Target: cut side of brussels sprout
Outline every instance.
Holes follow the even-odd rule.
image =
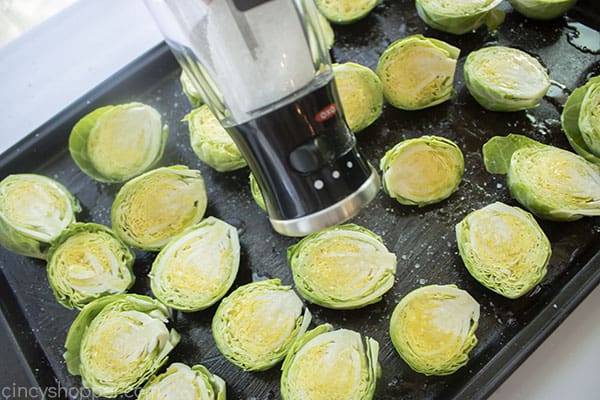
[[[142,250],[157,251],[166,245],[170,239],[187,228],[201,221],[204,215],[207,204],[207,197],[203,179],[199,171],[190,169],[184,166],[173,166],[159,168],[148,172],[127,182],[118,192],[112,206],[111,215],[112,227],[116,234],[126,243]]]
[[[192,107],[198,107],[205,103],[204,102],[200,93],[195,86],[186,72],[182,69],[180,76],[180,82],[182,86],[182,90],[190,103]]]
[[[66,350],[64,356],[69,372],[74,375],[80,375],[84,386],[91,389],[96,395],[113,398],[121,394],[127,393],[139,386],[158,370],[168,360],[168,355],[179,341],[179,335],[173,330],[169,331],[165,325],[169,316],[169,310],[157,301],[146,296],[130,294],[122,294],[102,297],[86,305],[70,327],[65,344]]]
[[[419,16],[426,24],[435,29],[454,34],[461,35],[475,30],[484,24],[488,27],[489,30],[494,31],[504,20],[505,16],[504,11],[496,8],[503,0],[416,0],[415,4]]]
[[[42,259],[46,259],[49,246],[68,226],[75,222],[75,213],[82,211],[78,200],[60,183],[50,178],[35,174],[14,174],[6,177],[0,183],[0,243],[9,250],[19,254]]]
[[[400,142],[387,152],[381,160],[380,167],[383,172],[382,182],[384,190],[390,197],[394,198],[401,204],[423,206],[439,202],[447,198],[458,189],[464,170],[464,160],[462,152],[456,144],[448,139],[436,136],[423,136],[419,138],[409,139]]]
[[[234,142],[230,136],[210,110],[207,105],[203,105],[193,110],[183,119],[189,123],[190,140],[193,151],[201,160],[219,172],[223,172],[236,170],[244,167],[248,165]]]
[[[377,341],[368,337],[363,340],[359,333],[345,329],[334,330],[330,324],[324,324],[306,333],[297,340],[283,363],[280,388],[282,399],[287,400],[355,399],[360,400],[369,400],[373,398],[376,386],[376,382],[380,375],[378,360],[379,345]]]
[[[489,46],[473,52],[468,55],[464,68],[465,83],[469,92],[482,107],[492,111],[502,111],[506,112],[523,110],[535,108],[546,94],[550,86],[550,80],[545,69],[538,60],[521,50],[502,46]]]
[[[566,102],[561,115],[561,121],[563,130],[572,148],[580,155],[588,160],[600,165],[600,76],[591,77],[585,85],[577,88],[571,93]]]
[[[288,248],[288,262],[291,267],[296,287],[301,296],[310,302],[329,308],[338,309],[352,309],[361,307],[380,301],[383,295],[393,287],[396,268],[396,256],[387,249],[379,236],[367,229],[353,224],[332,227],[306,237],[295,245]]]
[[[437,105],[450,99],[454,93],[453,84],[457,60],[460,53],[459,49],[439,40],[425,37],[421,35],[413,35],[394,42],[384,51],[379,60],[376,71],[383,85],[383,94],[386,100],[394,107],[406,110],[418,110]]]
[[[382,84],[378,76],[369,68],[355,63],[349,62],[342,64],[333,64],[333,70],[338,91],[344,112],[345,117],[351,131],[356,133],[361,131],[373,123],[382,114],[383,96],[383,89]]]
[[[226,400],[226,384],[224,380],[218,376],[213,374],[205,367],[201,365],[195,365],[191,367],[181,363],[172,363],[165,372],[150,379],[139,393],[138,400],[156,400],[160,399],[167,400],[191,399],[208,400]]]
[[[320,12],[330,21],[336,24],[349,24],[357,21],[367,16],[382,0],[315,0],[315,3]]]
[[[222,300],[213,318],[212,325],[213,337],[220,352],[232,363],[247,371],[261,371],[269,369],[284,358],[296,338],[306,331],[311,319],[310,313],[305,309],[301,300],[289,286],[282,286],[278,278],[265,281],[254,282],[240,287]]]
[[[198,224],[189,228],[172,239],[160,252],[153,263],[150,275],[152,293],[164,304],[175,309],[186,311],[195,311],[202,310],[214,304],[224,296],[234,282],[238,271],[240,258],[240,248],[237,231],[233,226],[213,217],[208,217]]]
[[[536,221],[531,214],[517,207],[512,207],[500,202],[497,202],[470,213],[456,226],[456,237],[460,254],[465,265],[470,274],[482,284],[488,288],[508,298],[513,299],[520,297],[530,291],[543,279],[547,272],[547,267],[551,254],[550,242]]]
[[[558,148],[540,143],[533,145],[534,140],[524,141],[525,147],[518,147],[518,134],[492,138],[494,145],[484,146],[484,161],[486,165],[492,163],[496,165],[509,164],[507,175],[507,182],[511,195],[527,209],[540,218],[561,221],[570,221],[579,219],[585,216],[595,216],[600,215],[600,167],[571,152]],[[486,157],[494,161],[485,161]]]
[[[49,283],[58,302],[70,309],[75,308],[81,309],[84,305],[98,298],[106,295],[123,293],[133,285],[135,278],[132,270],[136,255],[107,227],[93,223],[75,223],[66,229],[53,243],[48,253],[47,275]]]
[[[101,182],[123,182],[148,170],[162,157],[168,136],[168,128],[162,126],[160,114],[152,107],[141,103],[135,102],[121,105],[101,107],[88,114],[78,121],[73,128],[69,138],[69,148],[72,158],[82,171],[91,178]]]
[[[265,201],[257,181],[256,180],[256,179],[252,173],[250,173],[249,176],[249,180],[251,192],[253,198],[258,206],[265,212],[267,212]]]
[[[565,13],[575,5],[577,0],[509,0],[509,1],[513,8],[523,15],[529,18],[541,20],[547,20],[559,17]]]
[[[393,345],[401,357],[414,371],[427,375],[447,375],[452,374],[468,362],[470,351],[477,345],[477,338],[475,334],[478,324],[480,309],[479,305],[466,291],[458,289],[455,285],[430,285],[414,290],[403,297],[394,310],[390,322],[390,334]]]

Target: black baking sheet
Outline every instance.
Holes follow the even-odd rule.
[[[382,376],[377,385],[376,399],[484,399],[500,384],[579,303],[599,282],[600,221],[595,217],[567,223],[540,221],[552,244],[553,253],[546,278],[531,293],[518,300],[508,300],[482,287],[466,272],[458,253],[453,228],[467,213],[497,200],[516,205],[509,195],[504,178],[484,172],[480,150],[483,143],[496,134],[521,133],[545,143],[569,149],[559,125],[561,106],[569,92],[600,71],[600,57],[593,52],[597,33],[584,27],[600,28],[600,13],[593,1],[583,1],[564,18],[547,22],[535,22],[510,11],[496,34],[482,29],[462,37],[431,30],[417,17],[413,1],[384,1],[364,20],[348,26],[335,26],[336,41],[331,53],[335,62],[353,61],[375,68],[380,53],[394,40],[417,33],[447,41],[462,50],[455,83],[456,93],[451,101],[424,111],[404,112],[385,105],[382,117],[373,125],[357,135],[360,148],[375,167],[386,150],[401,140],[431,133],[455,140],[465,154],[466,171],[458,192],[440,204],[421,208],[402,206],[381,193],[353,222],[377,232],[398,258],[397,283],[381,302],[357,311],[333,311],[309,304],[316,325],[327,321],[337,328],[352,328],[379,341]],[[159,166],[180,163],[200,169],[205,179],[209,201],[207,214],[226,220],[239,228],[241,245],[241,266],[234,288],[251,281],[277,277],[287,284],[293,283],[285,255],[287,248],[298,240],[277,235],[250,195],[247,169],[229,173],[217,173],[201,163],[190,149],[187,125],[181,121],[190,108],[178,80],[180,69],[164,44],[159,45],[96,88],[2,155],[0,162],[0,179],[11,173],[36,172],[57,179],[79,198],[84,209],[77,219],[110,225],[110,205],[120,185],[94,182],[77,169],[67,150],[68,135],[75,122],[89,111],[107,104],[141,101],[157,108],[171,129],[166,152]],[[12,254],[0,248],[0,305],[9,325],[18,357],[15,366],[43,388],[57,388],[70,398],[91,398],[81,388],[80,378],[68,375],[62,356],[64,340],[76,313],[57,304],[47,283],[44,262]],[[396,353],[388,336],[389,318],[396,303],[408,292],[423,285],[453,283],[470,292],[482,307],[477,335],[480,340],[467,365],[449,377],[428,377],[412,372]],[[515,46],[537,56],[548,69],[551,79],[557,82],[538,108],[526,112],[496,113],[483,110],[467,93],[462,75],[465,56],[474,49],[493,44]],[[279,399],[279,365],[264,373],[247,373],[225,360],[216,348],[209,328],[214,308],[195,313],[175,313],[173,325],[183,338],[172,354],[169,362],[201,363],[227,381],[228,399]],[[138,252],[135,267],[137,282],[131,291],[151,295],[147,275],[155,254]]]

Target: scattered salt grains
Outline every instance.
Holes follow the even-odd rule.
[[[497,183],[496,186],[497,189],[499,189],[503,188],[503,185],[501,183]]]
[[[419,284],[421,285],[425,285],[427,283],[426,279],[422,278],[421,277],[418,281]]]
[[[407,260],[408,258],[409,257],[405,254],[401,255],[401,257],[402,260]]]

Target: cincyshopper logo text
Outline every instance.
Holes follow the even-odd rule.
[[[13,385],[0,387],[0,399],[5,400],[27,400],[31,399],[48,400],[68,399],[69,400],[84,400],[101,399],[102,397],[95,395],[90,389],[81,387],[65,387],[59,383],[55,386],[43,387],[35,386],[24,386],[13,383]],[[123,399],[137,399],[140,390],[135,390],[127,394],[119,396]]]

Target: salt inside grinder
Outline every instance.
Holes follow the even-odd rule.
[[[356,148],[356,141],[345,122],[334,79],[330,60],[318,19],[313,0],[145,0],[157,22],[171,50],[208,105],[235,142],[247,162],[261,189],[273,228],[285,236],[303,236],[349,219],[374,198],[380,188],[378,175]]]

